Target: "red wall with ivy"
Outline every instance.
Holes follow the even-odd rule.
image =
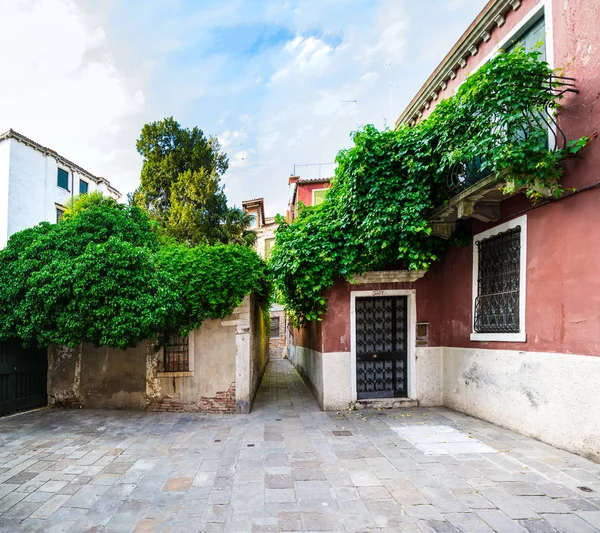
[[[498,349],[600,355],[600,187],[590,189],[534,209],[523,194],[504,201],[501,206],[501,223],[525,211],[528,217],[526,319],[527,343],[470,342],[472,327],[472,246],[450,249],[440,263],[434,264],[422,279],[413,284],[352,286],[341,280],[328,292],[329,310],[319,330],[318,342],[310,342],[313,349],[326,352],[350,351],[350,291],[401,288],[417,288],[417,322],[430,322],[429,341],[432,346]],[[575,78],[579,94],[566,94],[559,115],[559,124],[569,140],[590,135],[590,141],[580,156],[565,162],[566,171],[562,181],[564,188],[590,186],[600,181],[600,82],[600,10],[594,1],[568,2],[553,0],[552,7],[553,46],[554,66],[563,69],[562,75]],[[460,69],[440,98],[453,94],[456,87],[537,4],[537,0],[524,0],[520,9],[507,13],[505,26],[494,29],[490,42],[481,44],[477,55],[468,59],[467,68]],[[305,203],[312,202],[312,189],[322,188],[324,184],[315,184],[299,190],[298,198]],[[494,226],[472,220],[474,234]],[[299,345],[307,346],[306,333],[300,333]]]
[[[330,183],[299,183],[297,191],[297,201],[301,202],[305,205],[309,206],[312,205],[312,193],[314,190],[325,189],[330,187]]]

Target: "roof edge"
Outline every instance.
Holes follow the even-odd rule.
[[[106,178],[94,175],[82,167],[59,154],[54,150],[44,146],[16,131],[11,128],[0,135],[0,142],[12,138],[28,146],[45,154],[53,157],[66,166],[80,173],[97,183],[103,183],[112,192],[118,195],[119,199],[122,197],[122,193],[112,186]]]
[[[457,70],[466,67],[467,63],[466,58],[477,53],[479,44],[490,40],[492,31],[497,27],[501,27],[505,21],[505,16],[510,10],[515,11],[521,7],[522,0],[490,0],[436,68],[394,123],[396,128],[420,117],[423,109],[427,108],[429,101],[437,99],[439,92],[446,87],[447,81],[455,78]]]

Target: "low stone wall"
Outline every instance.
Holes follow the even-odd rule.
[[[123,409],[144,409],[158,411],[200,411],[224,413],[249,412],[269,357],[266,315],[261,310],[255,298],[249,296],[230,316],[222,320],[206,320],[199,329],[190,332],[189,341],[190,366],[187,372],[161,372],[163,349],[157,350],[154,342],[145,341],[130,349],[122,350],[83,344],[74,349],[51,345],[48,351],[49,360],[48,383],[49,404],[58,407],[110,408]]]

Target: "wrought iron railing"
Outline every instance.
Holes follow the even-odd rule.
[[[520,131],[512,133],[512,138],[507,137],[506,141],[515,142],[527,140],[532,133],[542,130],[547,131],[546,149],[553,151],[564,150],[567,146],[567,137],[557,121],[556,112],[548,98],[536,106],[534,101],[531,106],[523,110],[524,121],[521,125]],[[478,157],[472,161],[457,163],[446,176],[445,190],[438,191],[439,198],[449,198],[455,195],[492,174],[485,166],[483,157]],[[578,93],[574,78],[554,75],[541,83],[542,88],[546,88],[557,99],[569,92]],[[503,131],[499,128],[496,132],[502,137]],[[495,126],[492,122],[489,127],[493,130]]]

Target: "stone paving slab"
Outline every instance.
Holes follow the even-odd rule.
[[[298,373],[285,360],[271,361],[256,399],[253,412],[248,415],[221,415],[85,410],[46,410],[0,419],[0,532],[185,532],[395,532],[600,533],[600,465],[494,425],[443,408],[345,411],[322,413]]]

